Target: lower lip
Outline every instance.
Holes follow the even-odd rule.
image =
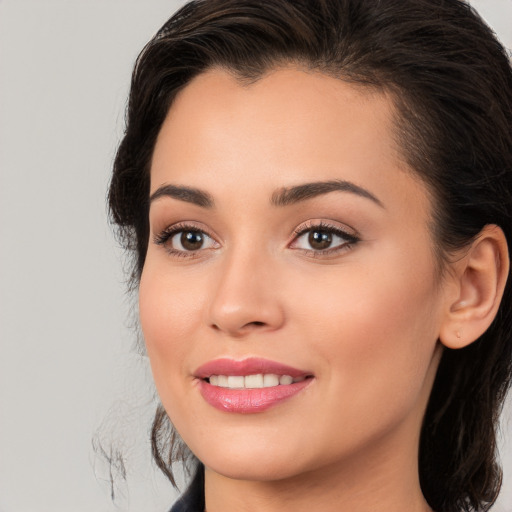
[[[262,412],[278,404],[291,398],[308,386],[313,379],[306,379],[302,381],[288,385],[282,385],[264,388],[250,389],[233,389],[214,386],[203,380],[200,380],[199,388],[201,394],[207,403],[219,410],[233,413],[246,414]]]

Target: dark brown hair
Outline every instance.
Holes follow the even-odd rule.
[[[510,251],[512,239],[512,74],[509,58],[491,31],[467,3],[457,0],[205,0],[188,3],[168,20],[138,56],[132,79],[125,134],[117,153],[108,199],[112,218],[126,247],[134,252],[133,282],[136,288],[144,263],[149,236],[148,209],[150,164],[156,137],[176,94],[197,75],[217,65],[229,70],[243,83],[255,81],[271,69],[284,64],[293,64],[390,93],[397,111],[396,136],[408,164],[427,185],[432,196],[434,216],[432,220],[435,248],[442,263],[453,250],[468,245],[486,224],[497,224],[504,230]],[[501,408],[510,383],[512,351],[512,284],[509,278],[498,314],[488,331],[478,341],[460,350],[445,349],[429,401],[421,433],[419,460],[421,488],[430,506],[438,512],[486,511],[498,496],[502,476],[496,460],[496,430]],[[171,461],[188,455],[161,408],[156,413],[152,434],[154,458],[172,482]]]

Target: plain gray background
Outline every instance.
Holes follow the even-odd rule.
[[[146,358],[138,354],[129,325],[130,304],[125,295],[122,255],[111,234],[106,217],[105,197],[114,151],[122,133],[124,109],[132,65],[141,47],[182,2],[166,0],[137,1],[121,0],[0,0],[0,473],[0,512],[166,511],[176,494],[151,465],[147,439],[154,394]],[[116,486],[117,506],[110,502],[109,469],[90,447],[93,436],[108,442],[111,431],[127,457],[127,484]],[[473,2],[496,31],[508,49],[512,47],[512,0],[479,0]],[[505,466],[504,491],[494,511],[512,512],[512,409],[510,401],[503,420],[502,456]]]

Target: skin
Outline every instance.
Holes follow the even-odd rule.
[[[284,67],[269,73],[252,85],[241,85],[227,72],[216,68],[197,77],[178,95],[158,136],[151,167],[151,194],[167,184],[204,190],[215,203],[209,207],[164,194],[152,201],[150,211],[151,237],[140,284],[140,319],[158,392],[171,420],[191,450],[206,466],[206,503],[208,512],[233,511],[429,511],[419,486],[417,460],[420,427],[442,349],[437,339],[448,329],[445,322],[461,292],[459,266],[440,279],[429,226],[431,206],[426,189],[403,162],[393,134],[393,105],[389,97],[316,73]],[[259,414],[232,414],[213,409],[200,395],[194,372],[201,365],[220,356],[235,359],[262,357],[308,371],[315,376],[309,386],[296,396]],[[334,191],[278,207],[270,201],[278,191],[308,182],[347,180],[372,194],[377,201],[349,191]],[[307,235],[295,234],[321,222],[358,236],[357,244],[335,237],[330,253],[312,250]],[[153,240],[164,230],[182,222],[208,234],[201,250],[183,251],[177,236],[160,245]]]

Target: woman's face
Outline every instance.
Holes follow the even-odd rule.
[[[374,466],[397,463],[397,457],[415,463],[420,425],[439,359],[438,337],[446,301],[444,283],[439,283],[429,227],[431,215],[426,191],[402,161],[393,136],[393,108],[389,97],[320,74],[289,68],[273,71],[252,85],[241,85],[223,70],[211,70],[197,77],[177,96],[158,137],[151,166],[150,242],[140,284],[140,318],[154,377],[163,405],[183,439],[200,460],[214,472],[235,478],[265,480],[280,479],[330,467],[357,466],[357,460]]]

